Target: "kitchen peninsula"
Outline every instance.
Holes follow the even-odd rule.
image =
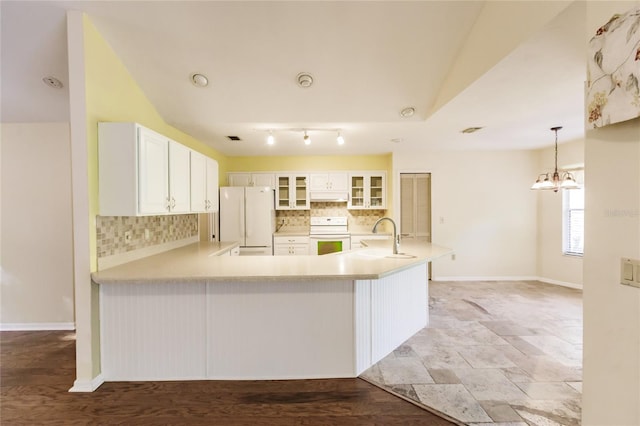
[[[136,380],[285,379],[355,377],[381,359],[428,323],[428,262],[453,251],[424,242],[402,242],[401,251],[410,255],[392,256],[390,241],[378,241],[363,249],[322,256],[298,256],[294,259],[282,256],[221,256],[221,243],[197,243],[94,273],[92,279],[100,285],[100,326],[102,378],[106,381]]]

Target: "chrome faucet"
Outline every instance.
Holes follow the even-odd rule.
[[[400,235],[397,234],[397,230],[396,223],[391,218],[387,217],[383,217],[379,219],[375,222],[375,223],[372,230],[373,233],[377,233],[377,227],[382,221],[386,220],[390,221],[393,226],[393,242],[394,240],[393,249],[393,254],[398,254],[398,251],[400,243]]]

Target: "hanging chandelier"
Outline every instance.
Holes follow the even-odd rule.
[[[552,127],[551,130],[555,132],[555,166],[553,174],[549,173],[543,173],[538,176],[535,182],[530,188],[534,190],[540,189],[543,190],[552,190],[556,192],[560,189],[575,189],[579,188],[574,176],[569,171],[558,171],[558,130],[562,129],[561,125],[556,127]]]

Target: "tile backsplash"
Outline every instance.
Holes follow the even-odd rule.
[[[120,216],[97,216],[96,220],[97,238],[97,257],[101,258],[160,244],[184,239],[198,235],[198,214],[183,214],[178,215],[130,217]],[[126,232],[131,232],[131,239],[126,242],[125,237]],[[145,232],[148,228],[149,232],[149,240],[145,239]]]
[[[278,225],[282,224],[289,227],[306,227],[310,226],[310,216],[347,216],[349,227],[372,227],[376,220],[385,215],[386,210],[348,210],[345,203],[331,202],[311,202],[311,210],[276,210],[276,220]]]
[[[145,216],[138,217],[112,216],[97,216],[96,220],[97,240],[97,257],[101,258],[132,251],[169,242],[181,240],[198,235],[198,214],[184,214],[182,215]],[[386,210],[348,210],[345,203],[329,202],[313,202],[310,210],[276,210],[276,223],[291,227],[310,227],[310,216],[347,216],[349,227],[353,228],[372,227],[376,220],[385,215]],[[131,232],[131,238],[128,242],[124,236],[126,232]],[[145,240],[145,232],[148,228],[150,238]]]

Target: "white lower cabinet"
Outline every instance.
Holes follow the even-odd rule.
[[[361,242],[363,240],[385,240],[392,239],[392,235],[386,235],[364,234],[351,234],[351,249],[358,249],[364,247]]]
[[[274,236],[274,255],[309,255],[309,236]]]

